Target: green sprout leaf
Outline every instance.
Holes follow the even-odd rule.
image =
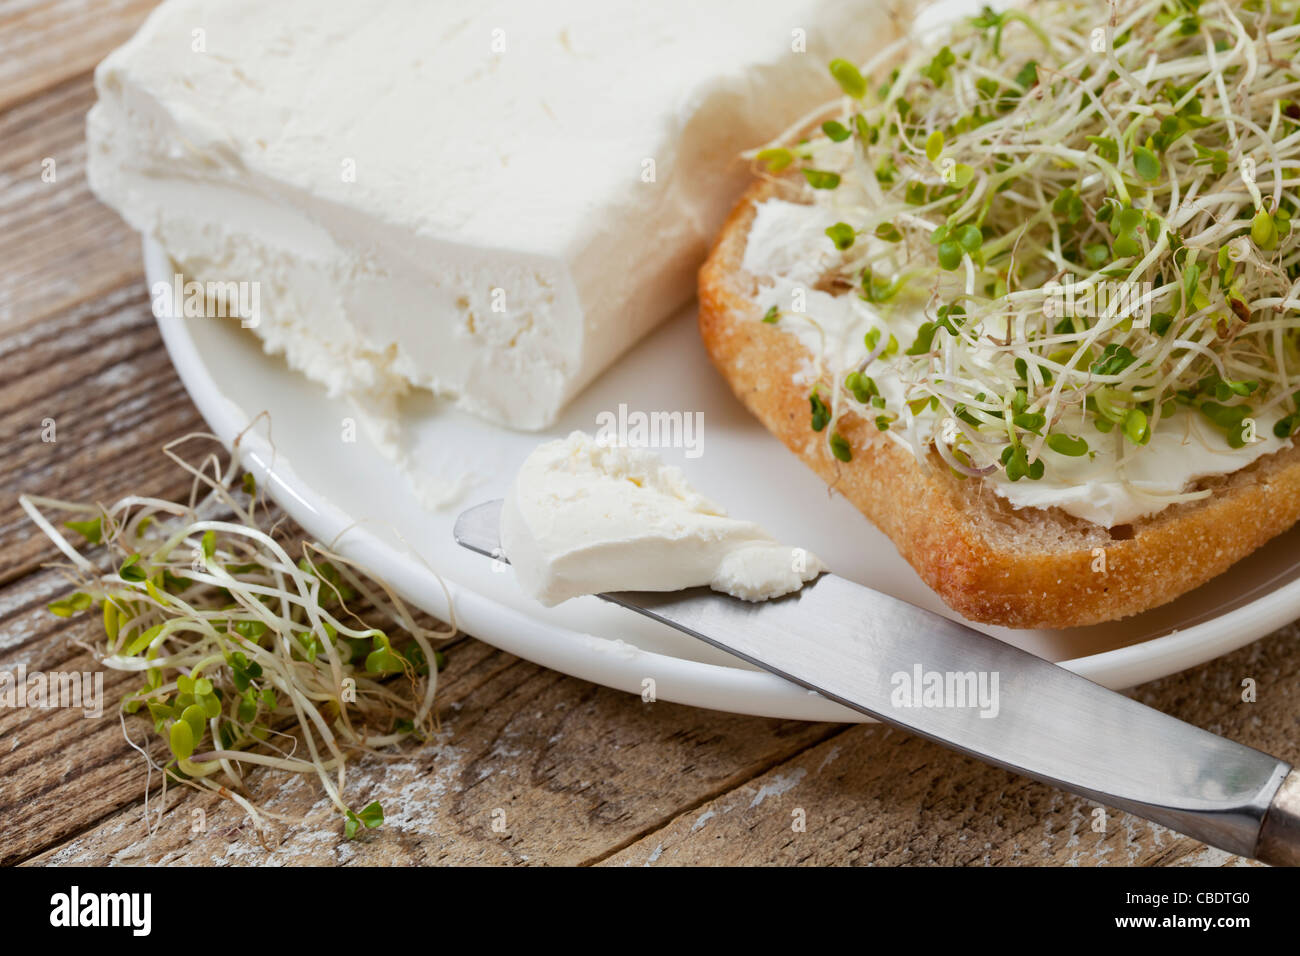
[[[1036,60],[1029,60],[1016,75],[1015,80],[1016,84],[1027,91],[1038,83],[1038,64]]]
[[[143,582],[147,579],[146,573],[138,566],[139,560],[139,554],[131,554],[122,564],[119,568],[119,574],[121,578],[127,581],[138,583]]]
[[[1091,371],[1096,375],[1116,376],[1135,363],[1137,358],[1130,349],[1125,346],[1112,343],[1106,346],[1101,357],[1091,365]]]
[[[1273,216],[1262,210],[1253,217],[1251,224],[1251,237],[1256,246],[1265,251],[1270,250],[1277,245],[1277,229]]]
[[[345,818],[345,837],[350,840],[356,838],[363,828],[372,829],[380,827],[384,822],[383,812],[380,804],[376,801],[368,805],[358,814],[348,809]]]
[[[926,157],[932,162],[936,161],[941,157],[945,141],[944,134],[939,130],[934,130],[927,138],[925,146]]]
[[[812,427],[815,432],[819,432],[825,429],[831,420],[830,410],[815,390],[810,396]]]
[[[815,189],[832,190],[840,185],[841,177],[839,173],[808,168],[804,168],[802,172],[810,186]]]
[[[1220,379],[1214,385],[1215,397],[1221,402],[1229,401],[1234,396],[1248,396],[1254,393],[1259,387],[1260,383],[1254,380],[1246,381],[1227,381]]]
[[[1088,443],[1083,438],[1070,436],[1062,433],[1054,433],[1047,436],[1046,443],[1054,452],[1071,457],[1080,457],[1088,452]]]
[[[186,760],[194,753],[195,745],[195,735],[191,724],[182,718],[174,722],[169,732],[169,746],[172,753],[178,760]]]
[[[838,222],[824,230],[826,234],[840,251],[845,251],[853,246],[856,236],[854,229],[846,223]]]
[[[403,672],[405,668],[402,658],[392,650],[389,639],[384,633],[377,632],[373,635],[372,644],[373,650],[367,656],[365,662],[365,671],[372,674],[390,674]]]
[[[979,250],[983,241],[981,230],[973,224],[968,224],[959,228],[955,234],[955,239],[962,249],[969,253],[974,254]]]
[[[65,526],[81,535],[86,541],[94,545],[100,544],[102,539],[102,517],[80,521],[71,521],[65,522]]]
[[[1201,413],[1217,427],[1225,432],[1229,446],[1235,448],[1243,447],[1245,443],[1246,420],[1252,416],[1252,408],[1247,405],[1227,405],[1206,401],[1199,406]]]
[[[379,802],[375,801],[365,806],[358,815],[360,820],[366,828],[371,829],[380,827],[384,822],[384,816],[382,808]]]
[[[859,403],[865,405],[869,403],[872,397],[878,394],[877,386],[873,379],[858,371],[853,371],[846,376],[845,387]]]
[[[938,260],[941,267],[948,271],[953,271],[961,266],[963,255],[962,246],[954,240],[945,240],[938,245]]]
[[[769,148],[760,151],[757,155],[757,160],[765,164],[770,173],[778,173],[789,167],[794,160],[794,155],[790,150],[782,148]]]
[[[76,592],[67,598],[55,601],[47,605],[48,610],[56,616],[67,618],[87,609],[91,606],[92,600],[91,595],[81,592]]]
[[[937,86],[942,86],[948,75],[949,70],[957,61],[955,55],[949,46],[943,46],[926,67],[921,72]]]
[[[1018,443],[1004,447],[1001,458],[1008,480],[1016,482],[1022,479],[1040,480],[1045,472],[1045,466],[1042,459],[1036,459],[1032,464],[1028,460],[1026,449]]]
[[[1140,409],[1134,408],[1128,412],[1124,419],[1123,430],[1126,437],[1133,443],[1137,445],[1146,444],[1150,437],[1150,433],[1147,415]]]
[[[932,347],[934,335],[938,328],[938,324],[931,322],[924,322],[918,329],[917,337],[911,346],[907,349],[905,354],[910,356],[923,355],[932,351]]]
[[[1046,422],[1046,416],[1040,413],[1023,412],[1013,416],[1012,420],[1013,424],[1017,427],[1036,434],[1040,432]]]
[[[879,328],[873,328],[864,334],[864,343],[869,352],[874,352],[880,341],[883,331]],[[890,334],[887,344],[880,353],[880,358],[887,358],[897,354],[900,345],[894,335]]]
[[[146,650],[157,636],[161,633],[162,625],[158,624],[151,627],[142,632],[124,651],[125,656],[130,657],[136,656]]]
[[[866,82],[857,67],[849,61],[842,59],[833,59],[829,65],[829,72],[840,86],[844,93],[854,99],[859,100],[866,94],[867,88]]]
[[[1141,178],[1149,182],[1153,182],[1159,178],[1161,170],[1161,164],[1159,159],[1153,151],[1145,147],[1136,147],[1134,151],[1134,163],[1136,171]]]
[[[830,120],[822,123],[821,128],[824,134],[833,142],[842,142],[848,139],[852,134],[850,130],[842,124],[834,120]]]

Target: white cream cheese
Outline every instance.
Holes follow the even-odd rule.
[[[540,446],[526,459],[503,506],[500,532],[502,549],[514,568],[522,589],[548,607],[579,595],[622,590],[668,591],[704,585],[749,601],[766,600],[796,591],[826,569],[814,554],[780,544],[755,523],[732,518],[717,505],[691,490],[679,468],[667,466],[650,451],[602,444],[580,431]]]
[[[99,101],[88,116],[89,179],[94,192],[140,230],[157,238],[190,279],[259,283],[261,314],[256,330],[266,348],[335,392],[398,396],[411,385],[431,390],[488,419],[523,430],[545,427],[580,389],[694,292],[696,267],[748,173],[737,152],[778,132],[835,91],[825,66],[832,57],[862,58],[893,32],[871,0],[669,0],[612,7],[596,0],[555,0],[543,4],[488,0],[462,5],[413,0],[228,0],[169,0],[95,72]]]
[[[1155,430],[1149,443],[1139,448],[1126,441],[1118,429],[1103,435],[1077,413],[1062,420],[1062,428],[1072,434],[1084,434],[1094,455],[1064,456],[1044,446],[1040,452],[1046,466],[1043,479],[1012,482],[1000,469],[986,479],[995,491],[1016,507],[1055,508],[1105,527],[1124,524],[1167,508],[1196,479],[1233,473],[1265,455],[1291,447],[1292,441],[1275,438],[1272,428],[1281,415],[1276,409],[1256,415],[1256,441],[1234,450],[1203,416],[1181,407]],[[757,304],[764,311],[774,304],[783,310],[781,328],[797,337],[835,382],[867,356],[864,335],[875,327],[895,335],[901,349],[907,349],[924,317],[919,313],[884,316],[854,293],[835,296],[809,288],[839,256],[824,230],[840,217],[826,208],[771,199],[759,205],[750,231],[743,266],[747,271],[770,280],[760,291]],[[904,403],[915,397],[897,367],[881,356],[866,369],[893,410],[902,409],[902,419],[887,433],[897,438],[900,430],[922,439],[934,436],[939,414],[927,409],[914,416]],[[802,301],[802,313],[790,309]]]

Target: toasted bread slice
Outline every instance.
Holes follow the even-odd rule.
[[[756,182],[732,212],[699,276],[700,332],[713,361],[745,405],[775,435],[891,538],[901,554],[950,606],[970,620],[1015,627],[1072,627],[1117,619],[1159,606],[1210,580],[1300,519],[1300,446],[1265,456],[1231,475],[1194,482],[1192,489],[1211,489],[1208,498],[1176,504],[1131,524],[1108,529],[1056,509],[1014,508],[979,479],[958,479],[933,450],[925,463],[851,412],[836,425],[855,450],[852,462],[842,463],[829,453],[824,435],[810,430],[808,383],[796,384],[796,372],[813,358],[795,337],[763,321],[754,300],[761,280],[741,268],[756,205],[776,194],[797,201],[798,191],[781,180]]]

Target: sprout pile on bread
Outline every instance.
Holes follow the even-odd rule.
[[[785,137],[753,153],[760,178],[736,208],[701,276],[701,330],[715,362],[757,416],[886,532],[927,581],[956,609],[975,619],[1018,626],[1069,626],[1113,619],[1166,602],[1213,577],[1300,518],[1300,458],[1290,438],[1300,427],[1300,233],[1291,223],[1300,213],[1300,3],[1152,0],[1138,3],[1050,2],[967,17],[928,45],[905,39],[863,66],[831,63],[844,95]]]

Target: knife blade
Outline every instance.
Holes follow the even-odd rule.
[[[743,601],[704,587],[672,592],[614,592],[597,596],[665,624],[862,713],[996,765],[1146,818],[1232,853],[1284,865],[1300,865],[1300,776],[1285,761],[1168,716],[977,630],[827,572],[792,595],[759,604]],[[499,499],[468,510],[455,522],[455,539],[466,548],[499,559]]]

